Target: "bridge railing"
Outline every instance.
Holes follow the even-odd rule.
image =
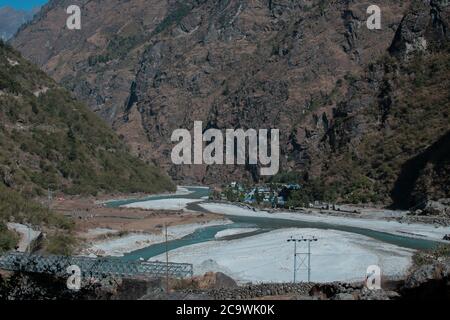
[[[171,263],[143,261],[126,261],[119,258],[107,257],[103,258],[81,257],[70,257],[51,255],[46,256],[29,254],[14,252],[10,252],[0,256],[0,269],[11,271],[16,271],[53,274],[59,276],[63,276],[67,275],[67,268],[74,265],[78,266],[85,277],[92,277],[113,276],[122,277],[141,276],[153,278],[166,276],[167,272],[171,278],[181,278],[192,277],[193,273],[193,265],[184,263]]]

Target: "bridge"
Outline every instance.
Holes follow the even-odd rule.
[[[119,258],[114,258],[110,257],[104,258],[78,257],[70,257],[51,255],[46,256],[14,252],[10,252],[0,256],[0,269],[8,271],[19,271],[23,272],[52,274],[56,276],[67,277],[67,268],[74,265],[79,267],[83,277],[101,278],[106,276],[123,277],[134,277],[139,276],[151,278],[165,277],[168,273],[169,277],[174,278],[184,278],[193,276],[193,265],[184,263],[171,263],[139,261],[125,261]]]

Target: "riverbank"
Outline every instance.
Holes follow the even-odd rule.
[[[196,199],[179,198],[177,199],[167,199],[153,200],[149,200],[127,204],[120,207],[127,208],[137,208],[151,210],[186,210],[188,205],[192,203],[198,202],[200,200]]]
[[[78,253],[85,255],[108,255],[121,256],[126,253],[157,243],[163,242],[162,230],[164,225],[168,225],[169,233],[169,240],[177,239],[193,232],[199,228],[229,223],[223,216],[209,213],[180,210],[176,207],[166,211],[164,205],[153,209],[137,208],[128,208],[121,206],[108,206],[107,204],[114,200],[105,199],[117,199],[110,196],[103,200],[93,197],[81,198],[77,197],[67,198],[58,198],[53,201],[52,209],[60,214],[71,217],[75,223],[75,231],[79,244]],[[148,202],[158,201],[167,202],[159,197],[168,198],[169,202],[171,197],[190,197],[195,196],[195,189],[182,187],[178,187],[176,193],[160,195],[146,195],[144,199],[155,199]],[[136,194],[128,197],[122,196],[120,201],[134,201]]]
[[[420,239],[425,239],[449,243],[441,239],[450,232],[450,227],[437,227],[429,224],[409,223],[401,223],[395,220],[390,219],[392,214],[377,219],[375,214],[370,213],[368,209],[364,215],[357,217],[341,216],[326,214],[310,210],[310,212],[298,211],[293,212],[279,211],[270,212],[256,209],[245,206],[241,206],[229,204],[209,202],[198,204],[208,212],[231,216],[257,217],[319,223],[326,223],[332,225],[369,229],[380,232]]]
[[[188,195],[194,193],[194,191],[190,190],[188,186],[177,186],[175,192],[166,192],[154,194],[150,194],[140,193],[129,195],[130,194],[111,195],[107,195],[97,196],[95,203],[101,205],[106,205],[111,202],[132,200],[137,201],[144,199],[151,199],[161,197],[166,197],[181,196]]]
[[[81,255],[110,256],[115,256],[120,257],[127,253],[134,251],[156,244],[165,242],[165,230],[162,228],[154,232],[133,232],[126,235],[120,234],[115,238],[114,234],[110,234],[110,238],[91,241],[86,248],[81,251]],[[201,228],[228,224],[233,222],[226,220],[213,220],[199,223],[183,224],[168,226],[167,231],[167,240],[170,241],[184,237],[192,233]],[[95,228],[92,232],[98,231]]]

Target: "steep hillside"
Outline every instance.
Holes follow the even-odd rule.
[[[72,194],[90,194],[98,192],[157,192],[171,189],[172,185],[169,179],[156,168],[145,164],[129,154],[123,142],[99,119],[81,103],[77,101],[42,72],[20,57],[18,53],[2,43],[0,49],[0,141],[1,145],[0,154],[1,174],[2,182],[9,187],[30,195],[41,194],[49,188]]]
[[[364,76],[354,80],[351,91],[335,110],[330,126],[322,138],[322,145],[329,159],[324,159],[321,168],[322,172],[317,181],[323,191],[322,199],[334,199],[339,196],[346,202],[358,203],[363,202],[383,203],[390,199],[395,205],[405,208],[412,207],[430,198],[437,199],[450,197],[450,94],[450,80],[448,76],[450,65],[450,56],[448,50],[410,57],[411,61],[403,62],[389,57],[370,66]],[[360,104],[365,100],[369,104]]]
[[[167,176],[155,167],[148,165],[129,154],[125,146],[109,127],[86,107],[79,102],[36,67],[21,57],[19,53],[0,41],[0,230],[0,248],[10,247],[11,243],[2,223],[9,221],[25,222],[38,226],[46,226],[59,229],[68,223],[32,201],[35,196],[42,196],[50,189],[68,194],[96,194],[100,192],[159,192],[174,189],[173,185]]]
[[[18,34],[12,44],[68,88],[110,123],[140,157],[161,164],[175,179],[213,183],[239,179],[260,179],[254,166],[173,166],[170,160],[171,134],[175,128],[192,128],[194,121],[201,120],[207,128],[280,128],[283,177],[296,177],[314,197],[355,202],[395,202],[404,205],[424,196],[435,198],[450,195],[445,187],[447,167],[441,146],[450,127],[444,118],[448,108],[447,55],[449,7],[447,1],[347,1],[262,0],[122,1],[79,1],[83,14],[83,30],[75,32],[64,29],[65,8],[70,1],[51,1],[36,20]],[[382,10],[382,30],[367,30],[367,6],[378,4]],[[415,178],[406,172],[419,172]],[[432,74],[424,67],[436,68]],[[414,112],[404,111],[405,105],[411,108]]]
[[[153,31],[169,11],[169,0],[137,0],[125,1],[121,0],[101,1],[94,1],[50,0],[41,10],[32,23],[23,27],[18,36],[11,40],[11,44],[22,53],[25,57],[38,65],[56,80],[64,84],[71,89],[96,112],[110,123],[117,119],[117,115],[121,112],[129,93],[130,83],[134,79],[140,55],[143,51]],[[67,17],[66,8],[73,4],[80,5],[82,12],[82,29],[78,31],[71,31],[66,28],[66,21]]]
[[[330,160],[324,159],[320,179],[331,196],[333,192],[348,202],[385,202],[390,198],[394,205],[406,208],[413,207],[430,198],[437,199],[450,197],[450,79],[448,75],[450,68],[450,35],[447,31],[450,19],[450,7],[437,11],[429,11],[429,7],[417,3],[404,18],[389,49],[390,54],[369,65],[364,75],[351,80],[349,93],[338,103],[328,129],[322,139],[322,144]]]

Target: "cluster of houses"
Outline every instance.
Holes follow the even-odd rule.
[[[285,207],[289,194],[294,190],[300,190],[301,186],[298,184],[270,184],[258,186],[248,187],[236,182],[233,182],[225,187],[220,196],[222,200],[235,201],[239,201],[250,204],[262,204],[269,205],[273,207]]]

